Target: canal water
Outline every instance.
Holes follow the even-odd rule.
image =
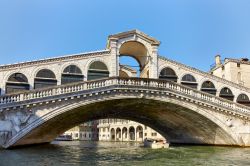
[[[155,150],[147,148],[143,148],[140,144],[128,143],[100,142],[94,142],[72,141],[70,142],[53,142],[50,144],[28,147],[10,150],[6,150],[0,149],[0,166],[55,166],[60,165],[64,166],[73,165],[80,165],[93,166],[97,165],[104,166],[113,166],[117,165],[122,166],[124,165],[129,166],[136,165],[141,166],[167,165],[180,166],[178,165],[189,166],[203,165],[212,166],[231,166],[235,165],[244,166],[242,165],[250,166],[250,148],[223,147],[203,146],[173,146],[168,149],[159,149]]]

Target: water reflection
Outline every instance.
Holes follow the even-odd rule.
[[[217,165],[215,166],[224,165],[250,165],[249,156],[250,158],[250,148],[221,147],[199,146],[175,146],[168,149],[161,149],[155,150],[141,147],[141,145],[136,143],[94,142],[86,142],[73,141],[69,142],[54,142],[51,144],[29,147],[11,150],[0,150],[0,165],[3,166],[7,165],[12,166],[20,165],[21,166],[32,166],[36,165],[40,166],[61,165],[113,165],[182,165]]]

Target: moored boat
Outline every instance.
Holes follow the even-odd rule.
[[[169,148],[169,142],[168,144],[166,140],[158,139],[146,139],[148,138],[144,139],[144,147],[149,147],[153,149],[165,148]]]
[[[73,140],[71,135],[61,135],[56,138],[54,139],[57,141],[72,141]]]

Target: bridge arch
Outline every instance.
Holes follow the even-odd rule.
[[[50,142],[58,135],[64,131],[78,124],[91,120],[95,120],[103,118],[117,118],[133,120],[144,124],[159,132],[159,133],[165,137],[172,143],[218,144],[224,144],[235,145],[240,142],[238,135],[233,132],[226,122],[216,117],[214,113],[206,110],[206,108],[202,107],[197,108],[197,106],[192,103],[186,102],[179,102],[179,100],[158,98],[145,97],[141,98],[137,96],[131,96],[123,95],[115,98],[103,97],[102,100],[95,100],[71,102],[65,105],[59,107],[55,107],[50,113],[46,114],[23,129],[21,133],[18,134],[7,142],[7,146],[14,146],[27,144],[31,140],[35,143]],[[131,137],[130,133],[133,132],[136,134],[136,129],[132,130],[130,127],[128,130],[128,137]],[[111,131],[110,129],[112,139],[112,128]],[[113,135],[116,135],[115,130]]]

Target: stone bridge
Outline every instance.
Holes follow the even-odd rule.
[[[0,67],[1,90],[0,101],[0,143],[2,147],[7,148],[24,145],[43,143],[52,141],[55,137],[70,128],[87,121],[103,118],[120,118],[133,120],[148,125],[166,137],[170,143],[204,144],[221,145],[250,146],[250,110],[249,103],[250,89],[210,74],[163,57],[158,55],[159,41],[137,30],[109,35],[107,48],[102,51],[71,55],[61,57],[1,66]],[[121,65],[119,59],[124,56],[130,56],[136,59],[140,68],[139,78],[134,77],[136,72],[128,66]]]

